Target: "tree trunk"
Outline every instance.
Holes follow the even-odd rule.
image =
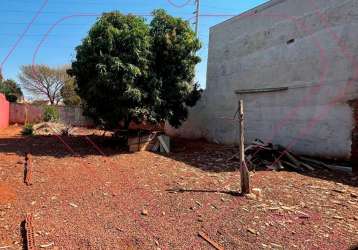
[[[244,194],[249,194],[250,192],[250,178],[248,169],[245,161],[244,142],[244,117],[243,100],[239,100],[239,109],[240,129],[240,167],[241,187],[241,193]]]
[[[48,98],[50,102],[51,106],[54,105],[54,101],[50,95],[48,95]]]

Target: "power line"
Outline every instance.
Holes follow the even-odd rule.
[[[71,4],[71,5],[75,4],[79,4],[86,5],[84,4],[95,5],[107,5],[111,4],[112,5],[116,5],[125,3],[129,4],[130,2],[132,5],[133,1],[129,1],[123,2],[116,1],[112,2],[104,1],[96,2],[98,1],[81,1],[67,0],[58,0],[60,1],[51,0],[50,4],[57,4],[55,5],[62,4],[66,5]],[[23,5],[24,3],[27,4],[33,3],[33,0],[21,0],[21,2],[16,2],[12,0],[7,0],[13,3],[19,4]],[[140,4],[143,5],[145,4]],[[3,1],[5,0],[1,0]]]
[[[78,33],[65,33],[63,34],[47,34],[47,36],[63,36],[61,37],[67,36],[71,36],[78,35]],[[19,36],[22,34],[6,33],[0,33],[0,36],[10,36],[8,37],[15,36]],[[42,37],[46,34],[26,34],[23,36],[35,37],[39,36]]]
[[[177,4],[175,3],[171,0],[167,0],[168,3],[177,8],[182,8],[188,6],[191,2],[193,0],[187,0],[182,4]]]
[[[58,25],[65,26],[87,26],[92,24],[90,23],[62,23]],[[23,22],[0,22],[1,25],[26,25],[29,23]],[[53,23],[34,23],[33,26],[48,26],[53,25]]]
[[[196,11],[194,12],[196,16],[195,27],[195,34],[198,34],[199,18],[200,6],[200,0],[195,0],[196,7]]]
[[[43,49],[73,49],[73,50],[75,49],[77,45],[75,46],[49,46],[45,45],[47,46],[42,46]],[[33,46],[19,46],[18,49],[34,49],[35,45]],[[0,47],[0,49],[8,49],[12,47],[10,46],[6,47]]]

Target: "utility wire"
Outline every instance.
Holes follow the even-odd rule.
[[[62,4],[66,5],[71,4],[71,5],[75,4],[79,4],[86,5],[84,4],[93,5],[97,5],[101,6],[106,5],[112,4],[110,5],[127,4],[133,4],[133,2],[132,0],[122,1],[115,1],[109,2],[104,0],[100,1],[88,1],[80,0],[82,1],[68,0],[61,0],[55,1],[57,0],[51,0],[50,4],[55,4],[57,5]],[[24,3],[27,4],[33,3],[33,0],[21,0],[21,2],[19,1],[10,0],[6,0],[7,1],[12,3],[19,4],[23,5]],[[4,0],[2,0],[2,1],[6,1]],[[140,4],[143,5],[145,4]]]
[[[58,25],[65,26],[84,26],[91,25],[91,23],[62,23]],[[23,22],[0,22],[0,25],[26,25],[29,23]],[[53,24],[54,23],[35,23],[31,26],[49,26]]]
[[[199,19],[200,11],[200,0],[195,0],[196,6],[196,11],[194,12],[196,17],[195,24],[195,34],[198,34]]]

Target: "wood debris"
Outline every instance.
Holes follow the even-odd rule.
[[[248,228],[247,231],[255,235],[257,234],[257,231],[251,228]]]
[[[73,203],[69,203],[69,205],[75,208],[79,208],[77,207],[79,206]]]
[[[161,132],[156,131],[154,132],[147,132],[147,134],[144,134],[138,133],[138,136],[134,137],[129,137],[128,140],[129,152],[148,151],[166,153],[170,153],[170,138],[167,136],[161,133]]]
[[[52,243],[40,245],[40,248],[46,248],[50,247],[54,245],[54,242],[50,242]]]
[[[271,143],[264,143],[263,141],[256,139],[252,144],[245,148],[245,154],[247,161],[249,169],[264,168],[269,169],[277,171],[286,169],[287,170],[291,170],[299,172],[314,171],[320,169],[326,169],[338,171],[343,171],[347,172],[351,171],[351,167],[340,166],[336,166],[314,159],[308,157],[298,156],[294,154],[284,147],[280,145],[275,145]],[[230,160],[234,159],[237,156],[232,156]]]
[[[148,214],[148,210],[144,209],[143,209],[141,213],[142,215],[147,216]]]
[[[198,234],[199,236],[212,245],[215,249],[220,250],[224,250],[224,248],[214,241],[207,236],[204,232],[200,231]]]

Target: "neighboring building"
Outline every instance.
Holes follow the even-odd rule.
[[[196,107],[191,110],[189,119],[180,130],[167,129],[171,134],[187,137],[204,137],[212,141],[229,144],[237,142],[237,121],[230,120],[236,112],[239,99],[244,99],[246,116],[245,133],[247,143],[257,138],[290,147],[293,151],[301,154],[331,158],[350,159],[357,159],[358,153],[358,62],[351,63],[358,57],[358,0],[272,0],[254,9],[211,28],[207,77],[207,86],[202,99]]]

